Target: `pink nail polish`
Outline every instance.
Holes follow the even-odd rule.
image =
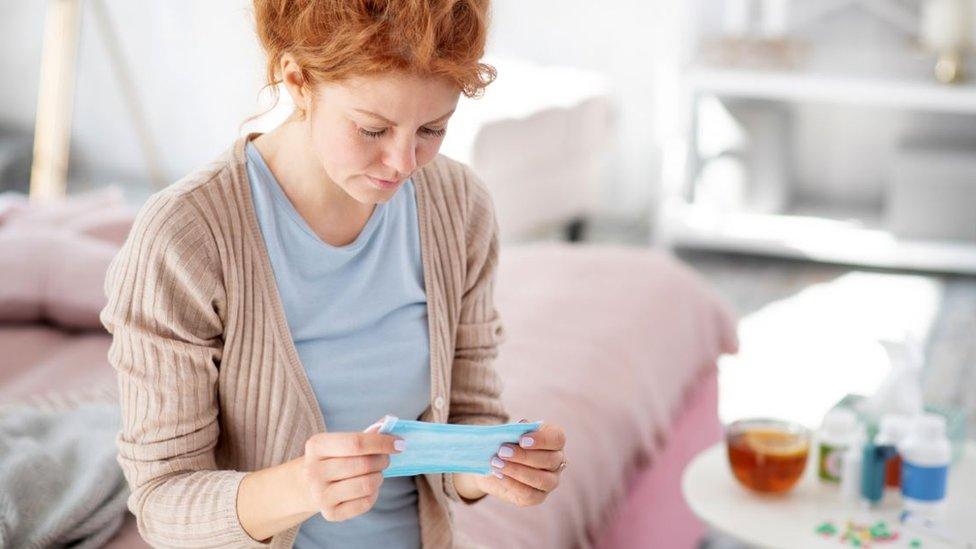
[[[514,456],[514,450],[510,447],[506,446],[502,446],[498,451],[498,455],[503,458],[510,457]]]
[[[534,442],[533,438],[529,437],[524,437],[520,439],[520,445],[524,448],[531,447],[534,443]]]
[[[491,465],[492,465],[499,468],[504,468],[505,464],[503,461],[496,457],[491,458]]]
[[[492,474],[498,478],[501,479],[505,476],[500,473],[500,472],[496,470],[492,470]]]

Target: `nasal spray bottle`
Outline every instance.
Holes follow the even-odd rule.
[[[884,496],[886,464],[897,455],[897,451],[893,445],[878,443],[877,436],[875,439],[865,443],[862,450],[861,489],[861,495],[872,506],[877,505]]]

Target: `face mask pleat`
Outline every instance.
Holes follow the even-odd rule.
[[[378,432],[394,435],[406,440],[406,451],[390,455],[390,464],[383,472],[383,477],[391,477],[433,473],[475,473],[485,475],[490,473],[490,461],[503,443],[516,444],[522,435],[539,429],[543,422],[525,423],[512,423],[500,425],[467,425],[434,423],[399,419],[392,416],[387,416]]]

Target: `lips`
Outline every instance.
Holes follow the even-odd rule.
[[[399,184],[399,182],[394,180],[387,180],[376,178],[371,176],[367,176],[368,178],[374,185],[383,189],[388,189],[397,187]]]

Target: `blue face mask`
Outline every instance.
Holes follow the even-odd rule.
[[[444,424],[400,419],[387,414],[376,432],[398,436],[406,441],[406,448],[403,452],[390,454],[390,464],[383,472],[383,477],[407,476],[430,473],[475,473],[485,475],[491,473],[490,462],[503,443],[516,443],[523,434],[538,430],[543,422],[525,423],[514,423],[487,426],[475,425]]]

